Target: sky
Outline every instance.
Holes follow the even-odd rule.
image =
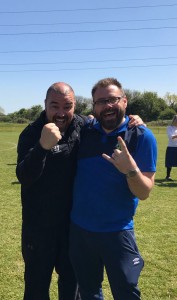
[[[64,1],[54,0],[32,0],[28,1],[16,0],[1,0],[0,15],[0,106],[6,114],[17,111],[22,108],[29,108],[35,105],[43,105],[48,87],[55,82],[61,81],[69,83],[75,91],[76,95],[91,98],[91,87],[99,80],[106,77],[116,77],[122,84],[125,89],[156,92],[162,98],[166,93],[177,94],[177,0],[119,0],[93,0],[89,1],[73,0]]]

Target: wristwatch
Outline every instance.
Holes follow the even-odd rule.
[[[138,167],[134,169],[128,171],[128,173],[126,173],[126,177],[129,178],[136,176],[138,172],[139,174],[140,171]]]

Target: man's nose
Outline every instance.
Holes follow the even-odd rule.
[[[63,117],[65,114],[64,110],[61,108],[57,110],[56,115],[59,117]]]
[[[113,107],[111,106],[115,105],[109,101],[111,100],[107,100],[105,103],[105,106]]]

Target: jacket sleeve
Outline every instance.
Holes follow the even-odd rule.
[[[34,132],[30,130],[27,127],[27,129],[23,131],[19,138],[17,151],[18,155],[17,160],[16,174],[19,181],[22,185],[29,186],[33,184],[39,179],[43,172],[44,171],[45,163],[48,151],[42,148],[39,143],[38,138],[39,137],[35,137]]]

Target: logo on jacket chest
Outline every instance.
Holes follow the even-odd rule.
[[[57,146],[52,147],[51,151],[54,153],[57,153],[62,152],[61,146],[59,145],[55,145]]]

